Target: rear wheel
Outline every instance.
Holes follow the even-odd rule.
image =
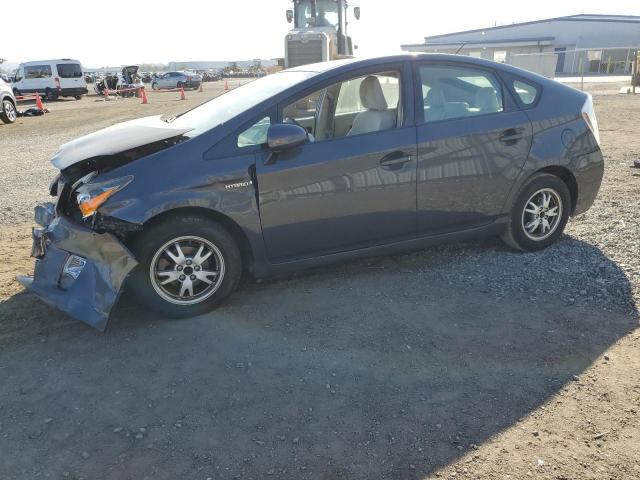
[[[82,96],[81,95],[77,95],[73,97],[77,100],[81,100]]]
[[[17,118],[17,111],[15,105],[12,100],[7,98],[2,101],[0,112],[0,118],[4,123],[9,124],[14,123]]]
[[[139,264],[132,276],[132,289],[142,303],[159,312],[171,317],[180,318],[196,316],[212,310],[231,294],[238,284],[242,274],[242,261],[239,249],[231,235],[219,224],[198,216],[176,216],[148,228],[134,243],[133,249]]]
[[[507,231],[502,237],[503,241],[513,248],[523,251],[536,251],[546,248],[555,242],[564,232],[572,207],[570,193],[566,184],[559,178],[550,174],[541,173],[534,176],[521,190],[516,200],[512,210]]]
[[[178,82],[177,83],[177,88],[179,89],[183,87],[183,83],[180,81]]]
[[[157,83],[155,82],[153,82],[151,86],[153,90],[158,90],[158,88],[159,88]]]
[[[53,101],[57,99],[58,97],[58,96],[52,89],[48,88],[45,91],[45,96],[48,101]]]

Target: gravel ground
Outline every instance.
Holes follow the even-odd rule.
[[[51,115],[0,128],[3,168],[0,174],[0,255],[7,260],[0,267],[0,459],[0,478],[222,478],[466,478],[640,479],[640,336],[637,311],[640,291],[640,171],[630,166],[640,155],[640,97],[615,95],[613,86],[593,85],[606,162],[605,178],[599,197],[591,211],[571,221],[560,243],[537,254],[515,254],[494,240],[440,246],[411,254],[365,260],[243,286],[227,305],[210,315],[177,322],[154,317],[125,296],[106,334],[98,334],[26,295],[12,277],[31,271],[29,225],[33,204],[46,199],[47,184],[55,172],[46,162],[60,143],[115,122],[144,115],[178,111],[221,92],[222,84],[207,84],[203,93],[188,92],[186,103],[153,93],[146,107],[133,100],[97,103],[94,99],[54,102]]]

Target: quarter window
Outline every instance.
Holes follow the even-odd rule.
[[[495,76],[487,72],[471,68],[433,65],[420,67],[420,72],[422,87],[425,122],[464,118],[496,113],[504,111],[501,85]]]
[[[271,122],[270,117],[267,116],[256,123],[240,134],[237,141],[237,146],[241,148],[260,145],[267,143],[267,133]]]
[[[523,81],[517,80],[513,82],[513,87],[520,100],[526,105],[532,105],[537,100],[538,94],[538,87]]]

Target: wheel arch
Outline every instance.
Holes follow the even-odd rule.
[[[238,245],[242,258],[243,270],[248,273],[253,272],[254,257],[254,253],[248,238],[242,228],[232,219],[226,215],[218,211],[207,208],[190,206],[188,207],[180,207],[162,212],[146,220],[142,226],[142,233],[151,226],[164,221],[172,217],[180,215],[195,215],[218,223],[226,229]]]
[[[571,196],[571,215],[575,210],[578,199],[578,183],[573,173],[568,168],[557,165],[551,165],[553,166],[548,166],[534,172],[534,175],[540,173],[547,173],[555,176],[561,179],[566,184]]]

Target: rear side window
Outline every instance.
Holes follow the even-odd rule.
[[[78,64],[57,64],[58,75],[62,78],[80,78],[83,76],[81,66]]]
[[[26,79],[48,78],[52,76],[51,65],[31,65],[24,67],[24,75]]]
[[[520,99],[524,105],[533,105],[538,98],[539,94],[539,89],[534,85],[524,81],[517,80],[513,82],[513,87],[515,92]]]
[[[436,65],[428,65],[420,67],[425,122],[464,118],[501,112],[504,110],[501,84],[494,75],[486,71],[468,67],[460,67]]]

